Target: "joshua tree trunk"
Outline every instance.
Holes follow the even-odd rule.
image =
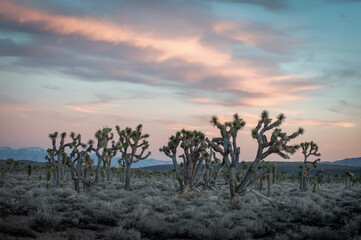
[[[62,182],[64,179],[64,166],[61,167],[61,171],[60,174],[61,172],[60,179]]]
[[[110,168],[108,165],[107,170],[107,181],[110,182]]]
[[[273,172],[271,168],[267,176],[267,196],[269,197],[271,196],[272,184]]]
[[[232,199],[235,196],[236,192],[236,168],[233,166],[229,168],[230,179],[229,182],[230,188],[230,192]]]
[[[80,193],[80,185],[79,178],[80,177],[76,176],[75,175],[73,168],[70,168],[70,170],[71,176],[74,182],[74,187],[76,192],[79,193]]]
[[[306,164],[304,163],[302,168],[301,179],[301,189],[302,191],[306,191],[307,189],[307,183],[306,168]]]
[[[70,181],[70,175],[71,177],[70,172],[70,167],[68,167],[67,170],[67,180]]]
[[[318,148],[317,144],[312,141],[310,142],[304,142],[300,144],[302,148],[302,152],[304,156],[304,160],[302,168],[301,177],[300,179],[301,181],[300,185],[301,189],[299,190],[303,191],[307,191],[308,187],[308,180],[307,176],[308,174],[309,168],[307,165],[307,164],[311,164],[316,168],[318,163],[320,160],[320,158],[317,159],[313,161],[307,161],[308,157],[312,156],[310,155],[317,156],[317,157],[322,155],[319,153],[318,152]]]
[[[131,170],[130,166],[127,166],[126,169],[125,184],[125,188],[126,190],[130,190],[130,180]]]
[[[84,191],[88,193],[89,192],[91,192],[94,188],[95,184],[94,184],[91,182],[90,181],[86,182],[83,181],[83,185]]]
[[[257,183],[258,187],[257,185],[258,189],[259,190],[257,191],[262,192],[263,187],[264,183],[264,179],[263,176],[259,178]]]
[[[188,195],[190,192],[191,188],[189,184],[184,184],[186,185],[183,185],[182,189],[182,193],[185,195]]]
[[[260,158],[256,158],[254,162],[252,163],[247,172],[243,178],[240,184],[236,187],[236,191],[241,195],[245,194],[246,192],[246,190],[253,177],[255,176],[257,171],[257,167],[262,159]],[[262,149],[257,150],[260,151],[262,151]]]
[[[125,181],[125,167],[121,167],[120,172],[120,180],[123,184]]]

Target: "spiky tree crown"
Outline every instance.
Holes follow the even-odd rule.
[[[146,138],[149,138],[149,134],[142,134],[142,125],[140,124],[133,130],[132,128],[126,127],[126,128],[122,130],[119,126],[116,126],[116,129],[119,136],[119,141],[121,145],[120,150],[124,159],[127,159],[127,161],[133,161],[133,157],[134,157],[138,160],[134,160],[134,162],[144,159],[149,156],[152,152],[148,152],[146,155],[142,156],[149,147],[149,143]],[[141,149],[141,153],[139,154],[135,154],[136,149],[139,149],[137,148]],[[131,152],[129,152],[129,147],[131,148]]]
[[[304,142],[300,144],[302,148],[302,152],[304,155],[308,155],[308,156],[312,155],[317,156],[321,156],[321,155],[318,151],[319,148],[317,144],[312,141],[310,142]]]
[[[49,138],[54,139],[52,138],[57,138],[58,136],[58,132],[54,132],[53,134],[49,134]]]
[[[238,131],[244,127],[246,123],[245,122],[242,118],[239,117],[238,113],[235,113],[233,116],[233,120],[228,122],[226,122],[223,124],[220,123],[217,116],[212,116],[210,123],[213,125],[211,126],[215,126],[222,131],[223,128],[224,130],[228,132],[226,133],[234,137],[236,137]]]
[[[270,118],[268,111],[264,110],[261,114],[260,119],[257,125],[251,132],[252,137],[258,141],[259,147],[264,148],[269,148],[265,153],[262,158],[267,156],[272,153],[276,153],[283,158],[289,158],[288,154],[292,154],[301,146],[297,145],[287,145],[290,140],[296,138],[298,135],[303,134],[304,130],[301,128],[297,129],[299,130],[290,135],[288,135],[282,131],[279,127],[282,124],[286,117],[282,113],[278,115],[276,120],[274,121]],[[270,140],[267,139],[266,132],[272,130],[273,130]]]
[[[207,150],[208,149],[208,145],[205,141],[205,137],[204,133],[195,130],[193,131],[183,129],[180,131],[176,132],[176,134],[171,136],[167,145],[162,148],[159,149],[160,152],[164,152],[167,156],[172,156],[169,154],[175,154],[177,147],[179,146],[184,149],[185,152],[190,150],[192,152],[195,148],[197,152],[194,158],[205,159],[209,157],[209,154]]]
[[[219,122],[218,121],[218,117],[216,116],[212,116],[210,122],[213,126],[216,126]]]

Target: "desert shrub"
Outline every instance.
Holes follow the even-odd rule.
[[[92,223],[105,225],[112,226],[117,226],[118,220],[117,211],[114,207],[112,203],[99,200],[95,200],[87,203],[84,203],[83,207],[79,210],[83,216],[83,217],[84,218],[80,219],[82,223],[86,224],[87,223]]]
[[[84,222],[84,217],[82,213],[80,211],[76,210],[74,211],[66,212],[63,216],[62,224],[69,224],[74,226],[78,226],[80,222]]]
[[[24,195],[28,189],[27,188],[26,190],[24,185],[19,185],[14,187],[13,186],[12,191],[15,195],[20,196]]]
[[[188,210],[184,212],[183,211],[182,218],[187,219],[193,219],[195,218],[195,214],[194,211],[190,210]]]
[[[32,201],[27,202],[23,201],[17,201],[17,200],[13,198],[14,199],[10,199],[10,201],[0,201],[0,211],[2,216],[13,215],[27,215],[31,214],[37,210],[36,205],[33,204]]]
[[[246,223],[245,228],[246,226],[247,232],[248,232],[254,235],[259,236],[263,234],[265,230],[265,228],[264,224],[262,220],[247,220]]]
[[[271,240],[271,239],[276,240],[289,240],[289,237],[285,234],[278,234],[273,237],[272,237],[266,239],[270,239]]]
[[[109,226],[117,226],[119,220],[118,219],[116,215],[106,210],[100,209],[96,209],[98,210],[93,211],[91,217],[92,217],[92,221],[97,224],[101,224]]]
[[[302,238],[306,239],[315,240],[332,240],[349,239],[345,236],[340,234],[340,232],[334,230],[329,228],[322,228],[310,226],[301,226],[300,233],[301,231],[302,237]]]
[[[0,224],[0,233],[2,233],[10,235],[16,237],[23,237],[32,238],[36,238],[37,236],[36,232],[32,230],[28,227],[27,226],[23,226],[16,224]],[[5,239],[4,237],[3,239]]]
[[[61,225],[59,224],[61,221],[61,217],[57,214],[53,212],[47,207],[43,204],[41,208],[37,211],[31,225],[31,229],[32,229],[38,232],[42,232],[57,231],[61,229]]]
[[[179,221],[180,221],[181,218],[178,213],[174,212],[169,213],[171,214],[166,215],[164,219],[166,219],[164,220],[170,223],[175,223]]]
[[[67,230],[67,240],[81,240],[96,239],[93,233],[91,232],[87,232],[83,230],[80,231],[76,229],[70,229],[68,230]],[[50,239],[52,238],[47,238]],[[66,239],[66,238],[62,238],[65,239]]]
[[[212,237],[212,233],[210,232],[208,228],[201,224],[200,222],[186,219],[182,219],[177,225],[177,229],[176,230],[179,235],[178,237],[182,238],[199,239],[208,239]]]
[[[348,238],[354,238],[361,235],[361,217],[360,215],[352,219],[346,224],[342,230],[342,232],[344,236],[348,236]]]
[[[158,239],[166,239],[170,238],[176,234],[175,230],[163,219],[156,215],[151,215],[153,216],[147,216],[139,220],[136,224],[136,228],[146,237]]]
[[[109,240],[137,240],[141,239],[141,235],[140,232],[135,229],[124,229],[124,228],[120,226],[120,227],[113,228],[105,232],[106,235],[104,239]]]
[[[318,204],[319,203],[314,201],[307,195],[304,197],[296,197],[293,199],[293,203],[295,207],[293,209],[294,213],[293,211],[294,220],[297,222],[301,222],[304,224],[312,226],[324,226],[328,223],[330,219],[326,218],[326,213],[322,207]]]
[[[225,214],[219,219],[218,224],[219,226],[223,228],[229,229],[233,227],[234,225],[233,220],[230,214]]]
[[[157,205],[153,207],[154,210],[158,212],[165,213],[172,211],[173,207],[167,204],[159,204],[161,205]]]
[[[48,194],[48,190],[46,188],[40,187],[39,188],[33,189],[33,196],[34,198],[46,195]]]
[[[57,188],[59,189],[55,189],[54,194],[55,195],[56,195],[60,198],[66,199],[67,198],[75,194],[77,194],[75,190],[68,188]]]

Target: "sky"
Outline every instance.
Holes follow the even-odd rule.
[[[212,115],[217,115],[221,121],[230,121],[234,113],[238,113],[247,125],[239,132],[238,143],[241,148],[241,160],[251,161],[255,158],[257,145],[250,132],[256,125],[262,110],[268,110],[272,118],[283,112],[287,118],[281,126],[282,130],[290,134],[300,127],[305,129],[304,135],[295,139],[292,144],[308,141],[317,142],[323,161],[332,161],[361,156],[361,0],[307,0],[303,1],[263,0],[153,0],[105,1],[85,0],[72,1],[68,0],[0,0],[0,145],[15,148],[34,146],[45,148],[52,146],[47,134],[57,131],[74,132],[82,134],[84,140],[93,138],[96,131],[104,127],[136,127],[139,123],[143,124],[143,131],[150,134],[151,157],[161,160],[170,160],[157,150],[167,143],[169,137],[182,128],[202,131],[210,138],[219,136],[219,132],[209,124]],[[303,155],[299,152],[291,156],[291,161],[303,161]],[[283,160],[278,156],[271,156],[265,160],[275,161]]]

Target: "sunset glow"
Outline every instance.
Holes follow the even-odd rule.
[[[361,47],[360,43],[361,5],[360,1],[253,1],[175,1],[52,1],[0,0],[0,146],[19,147],[38,146],[47,149],[50,145],[48,134],[55,131],[77,132],[82,134],[84,139],[93,138],[95,131],[105,126],[135,127],[142,122],[144,131],[150,134],[151,157],[162,160],[169,160],[157,150],[167,142],[168,137],[183,128],[202,131],[212,138],[219,135],[209,122],[211,116],[218,115],[221,121],[228,121],[236,111],[246,122],[246,127],[240,132],[241,160],[254,160],[256,145],[250,134],[262,110],[268,109],[272,118],[283,112],[287,118],[282,128],[288,132],[292,132],[303,126],[305,134],[294,143],[313,140],[318,144],[323,160],[328,161],[361,156]],[[302,155],[298,153],[291,157],[291,161],[299,161]],[[282,160],[275,155],[271,160]]]

